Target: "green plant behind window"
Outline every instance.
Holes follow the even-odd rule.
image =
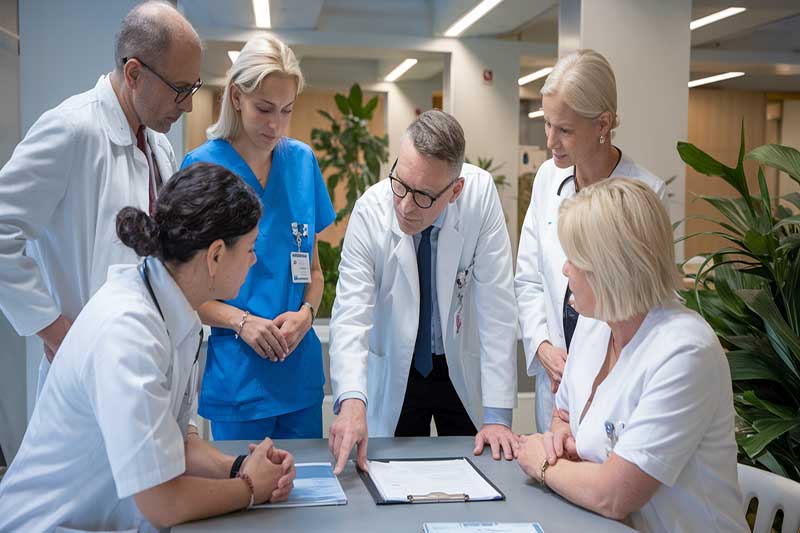
[[[380,165],[388,161],[388,135],[377,136],[370,133],[367,127],[378,104],[378,97],[374,96],[364,104],[362,90],[358,84],[353,84],[348,95],[335,94],[335,102],[342,117],[335,117],[323,110],[318,110],[319,114],[326,118],[330,123],[330,129],[313,128],[311,134],[312,146],[321,156],[319,163],[323,173],[330,169],[335,170],[327,178],[327,187],[332,200],[335,200],[335,190],[340,181],[346,184],[346,205],[337,212],[337,222],[346,217],[352,210],[357,199],[372,185],[380,181]]]
[[[689,307],[701,313],[715,331],[726,351],[731,371],[737,420],[737,440],[740,462],[758,465],[780,475],[800,482],[800,215],[800,194],[793,193],[783,197],[794,209],[773,201],[761,166],[758,172],[759,192],[751,195],[743,166],[744,158],[756,160],[762,165],[780,169],[800,184],[800,152],[792,148],[778,145],[763,145],[745,155],[743,126],[739,156],[736,168],[728,167],[689,143],[679,142],[677,148],[682,160],[701,174],[720,177],[738,192],[736,197],[700,196],[700,200],[714,206],[719,218],[693,217],[715,223],[716,229],[685,236],[682,240],[701,235],[714,235],[725,239],[726,247],[708,253],[695,279],[694,290],[681,291]]]

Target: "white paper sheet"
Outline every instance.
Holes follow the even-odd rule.
[[[383,498],[387,501],[407,501],[409,495],[419,496],[439,492],[450,494],[467,494],[470,500],[486,500],[501,499],[502,495],[484,479],[466,459],[415,461],[369,461],[369,475]]]

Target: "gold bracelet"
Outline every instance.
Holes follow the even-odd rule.
[[[545,458],[545,459],[540,469],[540,483],[543,488],[546,489],[548,488],[545,479],[545,474],[550,465],[548,459]]]

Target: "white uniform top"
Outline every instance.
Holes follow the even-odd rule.
[[[605,359],[611,330],[605,322],[579,317],[562,381],[556,399],[556,406],[570,412],[570,427],[581,459],[597,463],[605,463],[609,449],[662,483],[648,503],[630,517],[637,530],[645,532],[749,532],[744,519],[737,474],[737,447],[734,435],[734,412],[730,371],[723,351],[713,331],[700,316],[675,301],[651,310],[632,339],[623,349],[615,366],[597,389],[593,400],[583,419],[579,420],[590,395],[593,383]],[[614,425],[614,445],[606,427],[607,421]]]
[[[549,429],[553,411],[553,395],[549,377],[535,354],[542,341],[549,341],[554,347],[566,348],[563,325],[563,303],[567,286],[567,279],[561,272],[566,259],[557,234],[559,208],[564,199],[576,196],[574,166],[559,170],[551,159],[542,164],[537,172],[533,185],[532,196],[521,231],[515,279],[515,287],[521,331],[526,358],[528,375],[536,377],[536,422],[538,431],[543,432]],[[666,205],[666,187],[663,181],[622,154],[618,164],[611,174],[612,177],[626,177],[641,181],[650,187]]]
[[[72,321],[96,290],[105,282],[108,269],[113,264],[136,263],[136,255],[119,241],[115,233],[115,216],[124,206],[134,206],[147,211],[149,203],[149,169],[146,156],[136,147],[136,140],[107,76],[102,76],[92,90],[71,97],[42,115],[30,129],[0,173],[0,308],[20,336],[32,335],[49,325],[62,313]],[[161,176],[166,180],[178,169],[173,151],[165,135],[147,129],[146,134]],[[44,357],[40,372],[40,388],[49,366]]]
[[[149,280],[165,318],[161,317],[134,264],[111,267],[108,281],[90,300],[65,338],[35,409],[18,454],[0,484],[0,531],[50,531],[57,526],[86,530],[116,530],[150,526],[139,513],[132,496],[181,475],[185,471],[184,438],[189,418],[196,413],[197,366],[195,362],[201,325],[196,314],[168,272],[157,259],[148,259]]]

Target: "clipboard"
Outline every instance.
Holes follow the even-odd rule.
[[[465,460],[483,480],[494,490],[498,493],[499,497],[492,499],[471,500],[467,493],[455,493],[435,492],[417,495],[409,494],[406,500],[386,500],[383,496],[368,472],[357,469],[358,473],[377,505],[390,505],[440,503],[456,503],[477,502],[504,501],[506,496],[469,458],[463,457],[408,458],[370,459],[370,462],[414,462],[460,460]]]

